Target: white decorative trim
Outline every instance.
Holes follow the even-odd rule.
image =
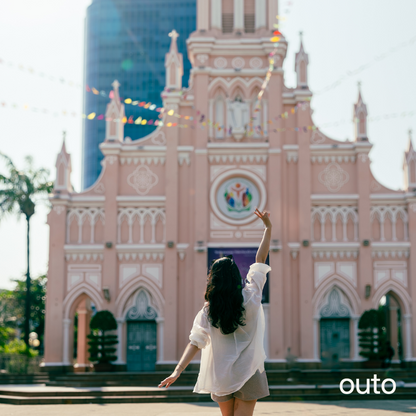
[[[145,164],[142,164],[136,168],[127,178],[127,182],[130,186],[134,188],[139,195],[146,195],[150,190],[152,188],[158,183],[159,179],[157,175]]]
[[[335,263],[333,262],[315,262],[314,267],[314,285],[316,289],[325,279],[334,274],[335,270]]]
[[[227,59],[223,57],[217,57],[216,59],[215,57],[214,64],[215,68],[222,69],[226,68],[228,64]]]
[[[311,143],[314,144],[320,144],[324,143],[326,139],[324,135],[318,130],[313,130],[310,140]]]
[[[268,158],[268,154],[255,154],[257,155],[249,154],[236,155],[234,154],[221,154],[223,155],[218,154],[214,155],[211,154],[208,156],[210,163],[239,163],[241,162],[245,164],[245,163],[250,162],[250,163],[257,162],[257,163],[262,162],[266,163]]]
[[[336,273],[340,276],[345,278],[350,281],[350,282],[356,289],[357,285],[357,263],[355,262],[337,262],[336,265]]]
[[[380,227],[380,240],[381,242],[385,241],[385,231],[384,226],[386,218],[389,218],[392,228],[392,241],[397,241],[397,231],[396,226],[398,215],[402,220],[404,228],[404,240],[407,241],[408,239],[408,216],[407,212],[406,207],[402,206],[371,206],[370,218],[372,224],[377,217]]]
[[[65,211],[66,207],[61,205],[55,205],[53,208],[54,211],[59,215],[63,212]]]
[[[236,69],[240,69],[244,68],[245,64],[245,62],[244,58],[240,57],[236,57],[234,58],[233,58],[231,63],[233,68]]]
[[[339,259],[337,258],[344,259],[357,258],[359,253],[360,245],[359,243],[338,243],[334,242],[330,243],[314,242],[311,244],[312,248],[312,256],[315,260],[316,258],[325,259],[323,258],[330,259],[330,258]]]
[[[178,162],[181,167],[186,161],[186,165],[190,166],[191,162],[190,152],[178,152]]]
[[[228,170],[229,170],[237,168],[237,166],[235,165],[212,165],[214,166],[210,166],[210,178],[211,182],[220,174]]]
[[[286,151],[286,159],[289,164],[292,160],[295,163],[297,163],[298,159],[298,152],[296,151]]]
[[[166,219],[165,208],[161,207],[147,208],[144,207],[140,208],[127,207],[125,208],[119,208],[117,219],[117,242],[121,244],[121,229],[123,221],[127,220],[128,226],[128,232],[129,234],[127,244],[133,244],[133,228],[135,222],[139,222],[140,228],[140,239],[138,243],[143,244],[145,243],[144,236],[144,228],[147,221],[150,220],[152,234],[150,244],[156,244],[156,227],[158,222],[162,220],[163,232],[162,242],[165,242],[166,228]]]
[[[291,255],[294,260],[297,258],[300,248],[300,243],[296,242],[290,242],[289,241],[288,246],[290,250]]]
[[[386,281],[391,279],[406,287],[408,286],[407,279],[407,261],[374,261],[374,288],[376,289],[380,286]]]
[[[261,58],[257,57],[252,57],[254,58],[251,58],[249,63],[251,68],[255,69],[259,69],[263,67],[263,60]]]
[[[142,269],[142,271],[143,275],[151,279],[157,283],[160,287],[162,287],[163,269],[163,265],[161,264],[143,264]]]
[[[210,237],[213,238],[227,238],[229,239],[234,237],[232,236],[234,236],[232,231],[211,231],[210,233]]]
[[[221,221],[211,212],[210,215],[210,226],[211,230],[225,230],[223,229],[233,230],[237,229],[237,227],[232,225],[227,224]]]
[[[181,243],[177,244],[177,249],[179,257],[181,261],[185,259],[187,248],[188,250],[189,244],[187,243]]]
[[[121,288],[131,280],[137,276],[140,275],[140,264],[120,264],[119,271],[119,288]]]
[[[90,225],[90,234],[89,243],[93,244],[95,241],[95,225],[99,218],[104,226],[105,222],[105,215],[104,208],[79,208],[75,207],[71,208],[67,211],[66,228],[66,243],[70,243],[70,226],[73,220],[76,219],[78,224],[78,238],[77,243],[82,245],[83,231],[83,226],[85,221],[88,220]]]
[[[133,163],[134,165],[138,165],[140,161],[141,166],[142,165],[148,164],[149,166],[152,162],[155,166],[159,164],[164,165],[165,161],[166,158],[162,156],[147,156],[145,157],[121,157],[120,160],[121,165],[126,165],[124,164],[130,165]]]
[[[348,242],[347,227],[349,219],[353,220],[354,228],[354,241],[358,241],[358,215],[356,207],[346,206],[313,206],[311,212],[311,239],[314,240],[314,224],[317,216],[319,220],[321,228],[321,243],[326,241],[325,235],[327,218],[329,218],[331,222],[332,241],[337,242],[336,228],[338,219],[341,219],[343,230],[343,242]]]
[[[344,184],[348,182],[349,178],[349,174],[341,168],[341,166],[337,163],[332,162],[322,171],[319,173],[318,178],[321,183],[331,192],[338,192]]]
[[[320,164],[323,163],[327,163],[331,162],[333,163],[337,162],[342,163],[342,162],[346,163],[351,162],[351,163],[355,163],[355,156],[341,155],[336,156],[332,155],[333,156],[327,155],[323,155],[325,156],[319,155],[312,155],[311,158],[311,162],[314,163],[316,162]]]

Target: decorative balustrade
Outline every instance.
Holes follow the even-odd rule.
[[[158,242],[163,243],[165,242],[166,224],[165,208],[120,208],[118,215],[118,229],[117,242],[120,244],[132,244],[136,243],[140,244],[149,243],[153,244]],[[150,230],[150,241],[146,229]],[[127,232],[125,226],[127,223]]]
[[[311,237],[312,241],[322,241],[320,242],[330,241],[335,242],[340,241],[344,242],[353,241],[358,241],[358,216],[356,207],[348,206],[317,206],[312,207],[311,218]],[[315,227],[318,220],[319,227]],[[328,234],[330,234],[329,240],[327,240]]]

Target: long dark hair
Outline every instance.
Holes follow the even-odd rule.
[[[223,334],[231,334],[237,329],[239,325],[244,326],[243,316],[245,311],[243,304],[244,299],[242,293],[242,279],[238,268],[231,256],[227,256],[216,260],[212,265],[209,273],[205,299],[209,304],[209,309],[208,316],[212,326],[220,329]]]

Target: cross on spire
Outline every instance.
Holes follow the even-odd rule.
[[[173,38],[172,39],[172,40],[176,40],[179,36],[179,35],[174,28],[169,34],[169,37]]]
[[[63,131],[63,140],[65,143],[66,137],[66,131]]]
[[[119,86],[120,88],[120,82],[119,84],[118,80],[114,80],[114,83],[113,81],[112,85],[114,89],[114,90],[118,90]]]

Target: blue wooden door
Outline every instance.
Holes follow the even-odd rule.
[[[131,321],[127,323],[127,371],[137,372],[144,371],[155,371],[157,348],[157,340],[156,321]]]
[[[326,318],[320,319],[320,335],[321,357],[323,363],[336,363],[342,358],[350,358],[350,320],[340,318],[336,319]]]

